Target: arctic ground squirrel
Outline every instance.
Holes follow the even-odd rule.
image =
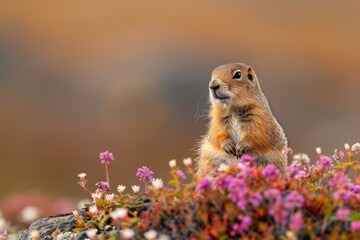
[[[206,176],[212,177],[222,163],[228,165],[237,163],[239,158],[244,154],[248,153],[256,158],[256,164],[261,165],[274,164],[282,174],[285,174],[285,168],[287,165],[287,156],[285,152],[288,148],[287,141],[284,131],[272,113],[267,100],[260,87],[259,82],[253,68],[245,64],[239,63],[233,63],[220,66],[213,70],[209,86],[211,107],[209,116],[210,120],[207,133],[203,138],[199,147],[199,153],[197,174],[196,178],[202,178]]]

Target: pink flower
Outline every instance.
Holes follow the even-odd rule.
[[[212,181],[208,178],[203,178],[196,188],[196,189],[200,191],[204,191],[209,190],[212,184]]]
[[[272,164],[270,164],[266,166],[262,171],[263,176],[267,178],[267,179],[272,181],[273,180],[277,178],[278,178],[279,172],[277,168]]]
[[[235,223],[232,227],[233,230],[238,234],[243,234],[250,229],[252,222],[252,221],[251,217],[247,216],[240,215],[237,217],[239,221],[242,221],[239,223]]]
[[[335,199],[341,200],[342,202],[347,203],[350,201],[352,194],[352,192],[350,192],[344,189],[341,189],[339,190],[333,193],[335,194],[333,195]]]
[[[325,173],[329,171],[329,170],[332,165],[332,161],[329,157],[323,156],[321,156],[319,160],[316,163],[316,169],[321,172]]]
[[[100,153],[99,157],[101,161],[101,164],[107,165],[111,164],[109,163],[114,160],[113,153],[108,152],[107,150],[106,152],[104,152]]]
[[[154,175],[153,171],[151,171],[148,167],[144,166],[142,167],[137,169],[136,177],[137,175],[140,179],[140,181],[147,182],[151,182],[153,178],[153,173]]]
[[[279,190],[275,188],[270,188],[272,189],[265,190],[264,195],[266,198],[275,200],[280,201],[281,199],[281,194]]]
[[[349,209],[345,208],[343,209],[341,209],[337,210],[336,214],[337,214],[338,219],[342,221],[346,220],[350,215],[350,213],[351,213]]]
[[[10,233],[9,235],[7,231],[3,231],[5,232],[0,233],[0,239],[6,239],[10,237]]]
[[[287,219],[288,213],[286,209],[284,207],[281,201],[277,201],[270,207],[269,211],[270,215],[274,218],[275,222],[280,224],[284,225],[286,224],[288,220]]]
[[[344,153],[344,152],[340,150],[339,152],[336,148],[333,155],[334,156],[332,156],[334,160],[339,160],[343,159],[345,154]]]
[[[245,154],[241,156],[240,161],[240,162],[244,163],[248,163],[250,164],[255,162],[256,160],[256,158],[248,154]]]
[[[351,222],[351,230],[355,232],[360,231],[360,221],[355,221]]]
[[[341,171],[342,172],[337,172],[329,179],[328,183],[330,187],[332,187],[343,188],[348,186],[348,180],[345,174]]]
[[[356,193],[360,193],[360,185],[356,185],[351,183],[352,184],[348,184],[349,189],[353,192]]]
[[[96,188],[97,186],[96,192],[99,193],[110,192],[110,190],[109,183],[107,182],[102,181],[97,183],[96,184]]]
[[[291,219],[289,227],[291,230],[298,231],[301,229],[304,223],[304,218],[303,220],[302,213],[299,211],[295,213],[291,218]]]
[[[304,197],[300,194],[296,192],[290,192],[286,197],[284,203],[285,201],[284,207],[285,205],[285,208],[289,209],[289,210],[294,207],[301,207],[304,202]]]

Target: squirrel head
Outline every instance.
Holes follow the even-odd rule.
[[[230,108],[231,107],[235,108],[242,107],[250,105],[256,105],[262,97],[261,91],[257,77],[252,67],[242,63],[234,63],[222,65],[214,69],[211,76],[211,80],[209,84],[210,95],[210,99],[213,106],[216,107]]]

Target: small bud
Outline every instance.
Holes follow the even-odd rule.
[[[88,175],[85,173],[79,173],[78,176],[80,179],[80,181],[84,181],[86,176]]]
[[[192,164],[192,159],[190,158],[185,158],[183,161],[183,162],[186,167],[190,167]]]
[[[133,184],[132,189],[135,195],[137,195],[138,194],[140,190],[140,186],[134,185]]]
[[[218,169],[219,172],[224,172],[228,169],[228,165],[227,165],[223,163],[221,163]],[[242,164],[243,165],[242,163],[238,163],[238,164]]]
[[[345,143],[344,146],[345,150],[348,151],[350,150],[350,145],[347,143]]]
[[[121,231],[122,236],[126,239],[131,239],[133,238],[135,233],[134,234],[134,230],[127,228]]]
[[[120,194],[121,194],[125,191],[126,187],[127,186],[122,185],[118,185],[117,190],[119,193]]]
[[[322,151],[320,147],[318,147],[316,148],[316,152],[318,155],[322,155]]]
[[[157,236],[157,232],[154,230],[150,230],[144,233],[144,238],[145,236],[146,240],[155,240]]]
[[[170,161],[169,162],[170,169],[171,168],[173,169],[176,168],[176,160],[174,159]]]

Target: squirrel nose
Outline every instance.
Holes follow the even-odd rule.
[[[220,86],[216,81],[212,81],[210,84],[209,88],[215,91],[216,90],[220,88]]]

